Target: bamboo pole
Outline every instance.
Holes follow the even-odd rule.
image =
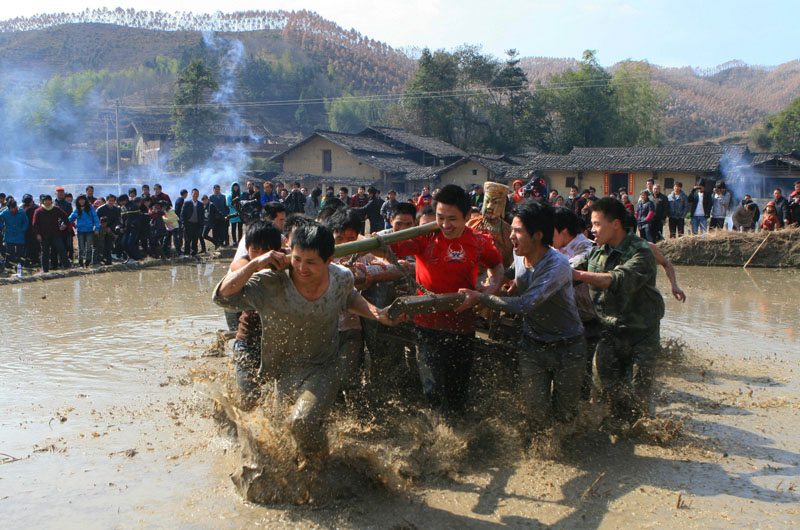
[[[764,239],[761,243],[756,249],[748,260],[743,266],[745,270],[750,264],[756,255],[765,243],[770,236],[772,232],[770,231],[769,231]]]
[[[396,232],[389,233],[381,237],[384,243],[388,244],[392,244],[419,236],[437,231],[439,228],[435,221],[427,224],[410,228]],[[372,250],[381,246],[380,240],[375,237],[371,237],[337,245],[335,248],[334,257],[340,257]]]

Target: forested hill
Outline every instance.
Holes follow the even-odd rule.
[[[750,66],[738,61],[732,61],[709,70],[701,71],[688,67],[678,68],[665,68],[650,64],[652,80],[669,88],[666,102],[666,116],[664,122],[664,137],[670,141],[680,143],[699,141],[749,129],[762,122],[764,118],[788,107],[792,100],[800,95],[800,60],[794,60],[775,67]],[[531,80],[545,82],[550,75],[578,67],[578,61],[573,59],[537,57],[522,58],[520,65]],[[608,71],[614,72],[615,67],[611,66]]]

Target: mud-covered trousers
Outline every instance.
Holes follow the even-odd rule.
[[[619,332],[604,330],[596,349],[595,360],[601,391],[611,407],[612,414],[620,419],[632,422],[648,413],[651,396],[655,365],[660,348],[660,327],[656,325],[647,330],[626,330]]]
[[[532,428],[541,428],[546,419],[552,418],[560,422],[567,422],[575,416],[586,372],[586,344],[583,334],[576,337],[548,343],[533,340],[527,336],[523,336],[520,346],[518,365],[522,395],[527,418]]]
[[[474,336],[430,329],[417,326],[418,339],[417,360],[423,391],[430,405],[434,410],[447,416],[462,414],[465,410],[469,393],[470,375],[474,359]]]

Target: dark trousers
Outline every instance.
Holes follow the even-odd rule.
[[[468,399],[470,374],[474,358],[473,335],[463,335],[417,327],[418,338],[417,359],[420,377],[424,393],[433,409],[447,416],[463,413]]]
[[[240,220],[240,222],[231,222],[231,236],[233,240],[233,245],[237,244],[242,237],[243,233],[243,224]]]
[[[670,217],[668,223],[669,221],[669,228],[670,238],[682,237],[684,234],[685,218],[674,218]]]
[[[139,249],[139,234],[135,227],[133,228],[127,228],[122,237],[122,245],[124,250],[128,255],[129,259],[139,260],[142,259]]]
[[[40,262],[40,254],[41,246],[35,235],[31,232],[26,232],[25,238],[26,242],[26,258],[30,267]]]
[[[66,250],[64,246],[64,239],[60,233],[52,236],[42,236],[41,241],[41,267],[44,272],[49,272],[51,263],[52,257],[55,254],[61,262],[63,268],[69,268],[69,262]]]
[[[663,229],[664,225],[663,220],[657,219],[651,223],[651,235],[653,238],[653,242],[658,242],[664,239],[663,234]]]
[[[714,229],[724,229],[725,223],[725,218],[717,218],[713,217],[710,219],[709,226],[709,230]]]
[[[9,264],[16,264],[21,263],[25,256],[25,244],[12,243],[6,242],[5,245],[6,259]]]
[[[584,337],[580,336],[549,343],[536,341],[524,336],[521,342],[518,362],[522,393],[527,418],[533,428],[543,427],[543,422],[550,418],[563,422],[571,420],[576,414],[586,367],[586,345]]]
[[[639,236],[649,242],[653,242],[652,223],[643,223],[638,225]]]
[[[612,414],[621,419],[632,422],[648,413],[655,366],[660,347],[660,330],[658,324],[651,329],[640,331],[629,330],[619,333],[605,330],[597,346],[595,360],[601,388],[604,396],[610,405]]]
[[[184,226],[184,254],[196,255],[198,251],[198,241],[201,237],[202,225],[199,223],[186,222]]]
[[[71,262],[74,256],[74,237],[71,229],[67,229],[61,232],[56,236],[60,238],[67,257],[67,261],[61,260],[60,266],[64,268],[71,266]],[[54,245],[49,246],[50,258],[50,264],[51,268],[55,269],[59,267],[59,261],[60,259],[59,252]]]

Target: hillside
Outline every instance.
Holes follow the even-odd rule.
[[[260,60],[261,74],[277,81],[259,87],[239,85],[234,98],[253,101],[397,92],[413,73],[417,64],[402,52],[325,19],[312,12],[262,11],[209,15],[102,9],[72,14],[43,15],[0,22],[0,85],[37,86],[54,76],[90,71],[128,72],[129,79],[136,77],[134,70],[161,57],[184,63],[188,57],[203,55],[203,31],[214,31],[220,37],[234,37],[242,42],[246,58]],[[787,106],[800,92],[800,59],[774,67],[749,66],[735,60],[708,71],[650,66],[653,80],[669,88],[663,134],[668,142],[679,143],[701,141],[746,130]],[[174,76],[161,75],[143,90],[141,82],[117,83],[102,96],[133,105],[168,104]],[[305,123],[302,129],[324,124],[324,109],[303,109],[299,107],[260,112],[273,129],[284,122]],[[520,64],[532,82],[545,81],[550,75],[578,66],[576,59],[525,57]]]

